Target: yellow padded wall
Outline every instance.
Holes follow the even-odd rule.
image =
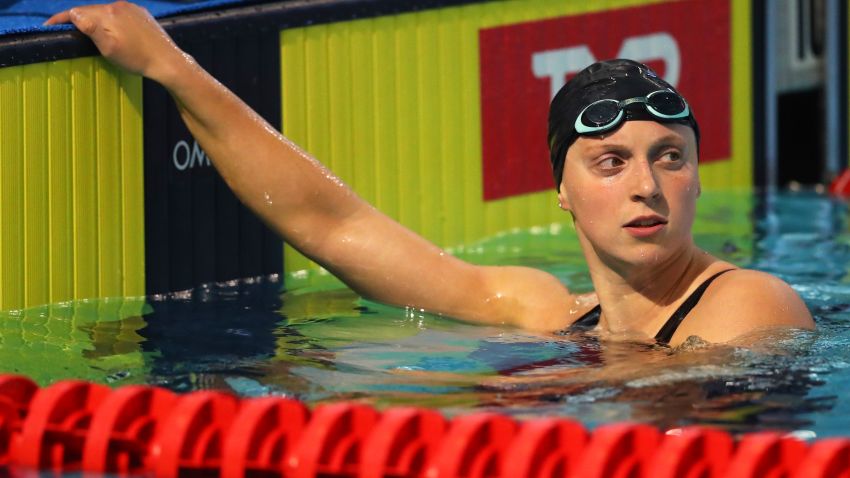
[[[479,30],[483,28],[660,2],[656,0],[561,1],[547,0],[516,0],[460,6],[406,14],[285,30],[281,32],[283,132],[325,164],[366,199],[397,220],[441,246],[450,248],[473,242],[502,231],[569,220],[557,207],[554,190],[485,202],[482,198],[481,112],[479,78]],[[732,95],[732,158],[703,165],[703,189],[749,188],[752,182],[751,81],[749,39],[750,12],[748,1],[731,3],[731,55]],[[310,268],[310,262],[287,247],[284,263],[289,274]]]
[[[0,69],[0,242],[0,309],[6,310],[84,298],[144,295],[144,214],[142,149],[141,79],[121,72],[99,58],[76,59]]]

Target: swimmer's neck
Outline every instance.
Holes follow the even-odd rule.
[[[716,259],[690,243],[664,261],[652,266],[631,267],[618,264],[613,267],[598,260],[591,268],[591,275],[603,313],[600,319],[600,329],[606,334],[621,336],[653,337],[667,320],[672,312],[671,306],[679,301],[688,291],[694,280]]]

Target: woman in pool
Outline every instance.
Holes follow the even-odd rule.
[[[814,328],[812,317],[797,294],[783,281],[762,272],[739,269],[708,254],[695,246],[691,232],[700,185],[697,168],[698,129],[686,102],[672,88],[643,65],[626,61],[596,63],[568,82],[553,101],[550,113],[550,144],[560,207],[571,215],[589,267],[596,294],[576,296],[550,274],[526,267],[481,267],[454,258],[370,206],[318,162],[280,134],[177,47],[146,10],[124,1],[108,5],[83,6],[56,14],[46,24],[71,22],[92,39],[104,56],[121,67],[159,82],[171,93],[187,126],[240,199],[282,235],[283,239],[333,272],[361,295],[381,302],[418,308],[468,321],[516,326],[535,331],[558,332],[577,324],[596,328],[602,338],[650,340],[676,345],[693,335],[711,342],[728,342],[758,329],[779,327]]]

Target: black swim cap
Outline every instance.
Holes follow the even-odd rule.
[[[560,188],[566,153],[568,149],[580,135],[575,129],[575,122],[580,113],[590,104],[602,99],[612,99],[620,101],[632,98],[643,97],[655,91],[667,89],[678,92],[646,65],[628,59],[615,59],[595,63],[587,67],[565,84],[555,96],[550,104],[548,139],[551,161],[556,188]],[[699,146],[699,129],[692,110],[688,116],[677,119],[662,119],[650,114],[643,103],[636,103],[625,107],[623,121],[634,120],[650,120],[658,122],[680,123],[692,127]]]

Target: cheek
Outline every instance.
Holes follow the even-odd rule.
[[[600,182],[595,184],[591,187],[588,185],[582,186],[578,185],[570,190],[570,200],[573,213],[577,220],[581,222],[586,226],[593,224],[598,224],[602,218],[611,218],[621,201],[615,199],[617,193],[617,189],[613,183]]]
[[[687,216],[689,224],[693,222],[694,217],[696,210],[696,203],[699,196],[699,181],[695,178],[684,178],[673,184],[674,195],[674,199],[670,202],[672,207],[678,208],[681,214]]]

